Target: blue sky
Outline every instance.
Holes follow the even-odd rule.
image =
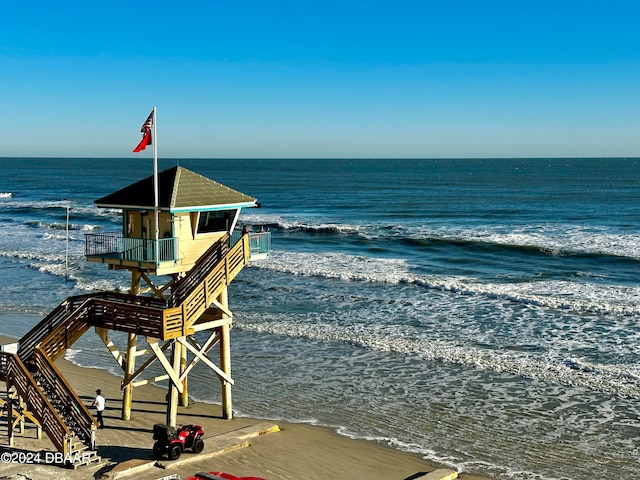
[[[157,109],[159,157],[350,157],[465,157],[640,156],[640,3],[629,1],[468,1],[464,0],[382,1],[230,1],[11,2],[3,5],[0,21],[0,156],[130,157],[150,155],[150,149],[135,155],[131,151],[141,138],[140,127],[154,105]]]

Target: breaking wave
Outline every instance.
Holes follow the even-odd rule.
[[[362,348],[417,357],[424,360],[459,365],[484,371],[513,374],[522,377],[585,388],[626,397],[640,397],[640,372],[615,366],[592,363],[582,359],[566,357],[557,358],[549,354],[541,356],[520,351],[490,350],[471,345],[455,344],[448,341],[431,339],[427,341],[415,330],[409,327],[380,330],[360,324],[347,326],[342,326],[320,322],[308,323],[280,319],[276,321],[264,322],[254,322],[242,321],[237,323],[237,327],[252,332],[303,338],[311,340],[346,343]]]
[[[471,296],[478,296],[518,303],[585,313],[602,313],[622,315],[640,315],[640,286],[618,286],[605,284],[572,282],[565,280],[543,280],[514,283],[481,282],[476,279],[461,276],[423,275],[412,272],[409,262],[403,259],[393,259],[375,258],[337,253],[300,253],[275,251],[267,263],[255,263],[255,268],[263,269],[298,276],[316,277],[344,281],[401,284],[411,284],[424,288]]]

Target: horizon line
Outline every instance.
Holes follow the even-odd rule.
[[[290,156],[282,157],[273,156],[265,157],[158,157],[158,160],[481,160],[485,159],[489,160],[514,160],[518,159],[523,160],[582,159],[586,160],[593,159],[610,159],[614,160],[631,159],[640,159],[640,156],[497,156],[457,157],[359,157],[332,157],[316,156],[294,157]],[[0,160],[9,159],[90,159],[100,160],[104,159],[113,160],[125,160],[138,159],[143,160],[148,158],[132,156],[131,157],[91,156],[0,156]]]

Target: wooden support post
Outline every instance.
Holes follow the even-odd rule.
[[[18,430],[20,434],[23,434],[25,425],[23,412],[24,412],[26,408],[24,400],[22,396],[18,396],[19,407],[18,426]]]
[[[128,292],[132,295],[139,295],[140,291],[142,274],[139,270],[132,270],[132,276],[130,292]]]
[[[221,326],[220,333],[220,367],[227,377],[231,379],[231,362],[230,339],[230,320]],[[231,383],[223,379],[221,380],[222,396],[222,416],[226,419],[232,419],[232,408]],[[228,295],[227,288],[224,288],[219,298],[219,303],[226,309],[228,309]],[[228,318],[227,313],[222,316]]]
[[[188,406],[189,402],[188,395],[188,376],[185,375],[182,381],[182,385],[183,389],[179,397],[179,406]],[[183,375],[188,365],[187,360],[187,350],[182,344],[181,348],[179,376]]]
[[[128,333],[127,350],[125,359],[124,378],[123,404],[122,405],[121,419],[126,420],[130,420],[133,397],[133,384],[129,381],[135,370],[135,364],[137,344],[137,335],[132,333]],[[130,292],[131,295],[138,295],[140,291],[141,276],[141,272],[137,270],[132,270],[132,276]]]
[[[230,341],[230,325],[225,323],[221,328],[220,356],[221,368],[229,378],[231,375],[231,364]],[[232,408],[231,383],[230,383],[222,379],[222,416],[226,419],[232,419]]]
[[[167,401],[166,424],[172,426],[177,426],[177,412],[179,393],[180,393],[172,378],[170,379],[169,386],[169,390],[167,396]],[[172,340],[172,364],[173,370],[177,376],[179,375],[182,345],[178,340]]]
[[[7,384],[7,411],[8,443],[9,446],[14,446],[13,425],[13,404],[12,399],[9,395],[10,386],[8,381]]]
[[[101,339],[120,367],[123,372],[125,371],[125,358],[120,352],[109,336],[108,329],[97,327],[95,327],[95,332]]]
[[[125,367],[124,378],[123,401],[121,419],[130,421],[133,396],[133,385],[130,381],[131,376],[135,373],[135,365],[137,345],[137,334],[128,333],[127,352],[125,360]]]

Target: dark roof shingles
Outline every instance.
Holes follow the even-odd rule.
[[[256,199],[182,167],[176,166],[158,173],[159,206],[161,209],[199,207],[218,205],[227,205],[255,203]],[[150,176],[113,193],[94,201],[98,206],[125,206],[154,208],[153,176]]]

